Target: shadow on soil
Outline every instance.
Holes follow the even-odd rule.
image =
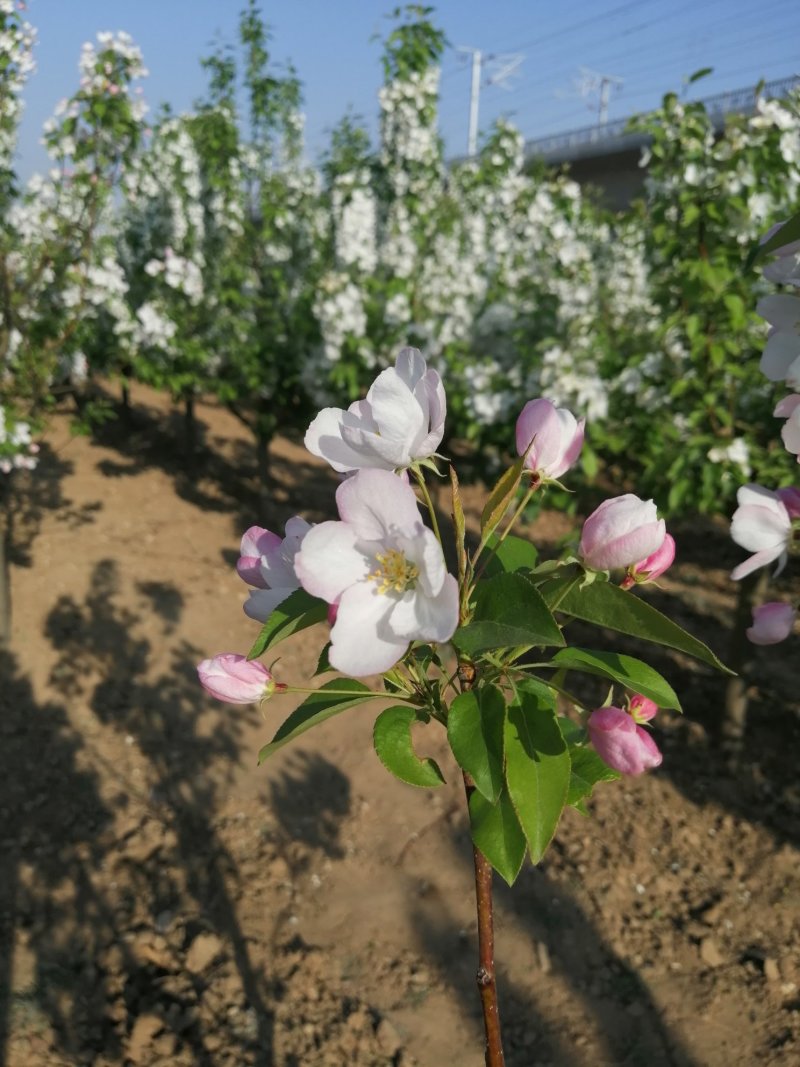
[[[230,956],[250,1009],[249,1033],[226,1033],[227,1049],[248,1049],[251,1063],[272,1064],[272,1016],[266,1000],[266,977],[254,964],[235,910],[237,867],[220,841],[213,821],[230,770],[240,761],[239,735],[246,721],[242,714],[221,720],[203,714],[208,705],[195,677],[200,651],[181,641],[162,665],[158,650],[135,632],[141,615],[155,610],[167,635],[180,622],[181,593],[168,583],[142,584],[136,612],[117,605],[118,575],[113,560],[98,563],[82,603],[62,595],[48,616],[45,634],[58,654],[50,681],[65,703],[39,705],[10,655],[4,652],[1,726],[5,772],[0,776],[4,858],[0,913],[3,920],[1,966],[15,970],[0,977],[0,1064],[6,1061],[9,1012],[24,1014],[23,1032],[34,1041],[37,1031],[74,1062],[122,1063],[130,1029],[142,1016],[156,1035],[163,1020],[162,1051],[168,1055],[176,1032],[198,1066],[216,1062],[208,1045],[207,1020],[196,1009],[205,984],[201,954],[192,943],[202,933],[206,950],[218,935]],[[97,768],[106,761],[94,739],[110,727],[118,736],[114,766],[102,767],[109,786],[101,797]],[[64,705],[73,706],[72,726]]]

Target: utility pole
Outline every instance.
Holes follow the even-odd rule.
[[[597,94],[598,98],[597,106],[598,120],[598,125],[603,126],[607,124],[610,98],[612,90],[623,85],[623,79],[612,75],[608,75],[592,71],[586,68],[580,68],[580,78],[577,85],[578,94],[584,98]]]
[[[509,88],[507,81],[517,70],[524,58],[523,54],[494,54],[486,55],[479,49],[463,46],[455,50],[471,57],[471,75],[467,148],[467,153],[470,158],[476,154],[479,123],[479,108],[482,73],[485,65],[490,66],[494,69],[484,84],[488,86],[496,85],[505,89]]]

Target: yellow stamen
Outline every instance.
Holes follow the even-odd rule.
[[[416,564],[408,562],[402,552],[391,549],[375,557],[380,566],[374,571],[369,574],[369,578],[378,582],[378,593],[386,593],[390,590],[403,593],[407,588],[413,587],[419,575],[419,569]]]

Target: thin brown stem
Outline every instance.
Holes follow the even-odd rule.
[[[505,1063],[503,1050],[494,961],[493,899],[492,894],[492,867],[477,847],[473,846],[478,927],[479,965],[476,978],[483,1014],[485,1033],[485,1067],[504,1067]],[[468,801],[475,788],[469,776],[464,773],[464,782]]]

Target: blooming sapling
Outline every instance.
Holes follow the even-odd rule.
[[[198,668],[203,685],[222,700],[248,702],[283,693],[305,695],[260,753],[262,760],[319,722],[373,699],[384,701],[372,735],[378,757],[391,773],[412,786],[437,787],[445,778],[434,760],[417,755],[410,728],[417,722],[443,728],[464,781],[475,863],[480,955],[479,985],[486,1029],[486,1062],[493,1067],[503,1064],[493,958],[491,871],[513,884],[528,854],[534,864],[542,858],[566,805],[582,810],[597,783],[659,766],[662,756],[645,726],[660,707],[679,710],[679,699],[665,677],[630,655],[569,644],[567,623],[574,618],[666,646],[722,668],[714,653],[629,590],[664,573],[676,550],[654,503],[629,494],[605,502],[585,521],[579,554],[539,563],[534,545],[512,533],[530,495],[565,473],[579,456],[584,422],[543,398],[526,403],[515,427],[518,457],[488,494],[475,544],[468,543],[457,472],[450,466],[454,574],[447,570],[445,544],[425,480],[443,433],[445,398],[441,381],[417,350],[404,349],[393,368],[380,374],[363,400],[346,411],[327,409],[311,423],[306,439],[309,448],[347,476],[335,492],[339,518],[309,527],[291,519],[284,540],[255,526],[244,535],[238,573],[254,587],[249,614],[263,618],[271,597],[275,604],[247,658],[228,655],[206,661]],[[330,629],[317,673],[335,669],[345,675],[311,690],[276,682],[256,660],[290,634],[326,620]],[[612,688],[601,707],[591,693],[594,684]],[[613,702],[614,689],[631,694],[623,707]],[[621,586],[609,580],[614,568],[627,571]],[[357,679],[381,675],[372,688]]]

